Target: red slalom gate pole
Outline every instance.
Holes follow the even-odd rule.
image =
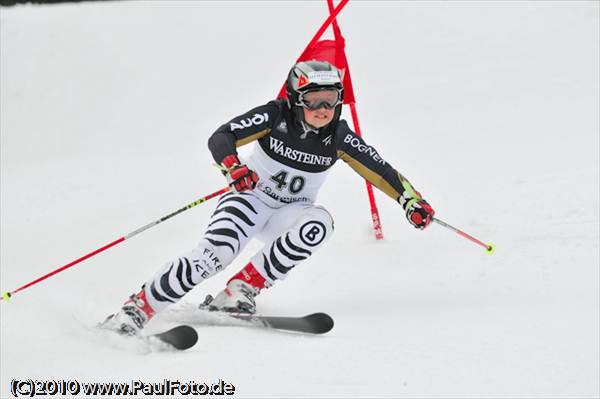
[[[486,249],[487,254],[492,254],[495,250],[495,245],[491,243],[484,243],[478,239],[466,233],[461,230],[456,228],[437,218],[433,218],[432,220],[440,225],[449,229],[455,232],[461,236],[465,238]]]
[[[81,257],[65,265],[42,276],[10,292],[8,291],[3,293],[0,299],[6,301],[19,292],[24,290],[65,270],[108,249],[138,234],[181,213],[224,193],[228,192],[231,188],[225,187],[213,193],[203,197],[155,221],[137,229],[132,232]]]
[[[369,181],[365,181],[369,200],[374,232],[376,240],[382,240],[383,236],[382,227],[378,209],[376,203],[373,190],[372,185]],[[334,17],[331,23],[333,29],[336,42],[343,42],[340,29],[336,19],[337,15],[341,9],[339,9],[347,4],[343,1],[337,7],[334,7],[333,0],[327,0],[328,7],[330,15]],[[356,109],[355,102],[353,101],[348,104],[350,108],[352,118],[355,131],[358,136],[362,137],[362,133],[360,128],[358,116]],[[350,81],[351,82],[349,65],[346,65],[346,72]]]
[[[384,238],[383,237],[381,222],[378,210],[374,196],[372,185],[370,182],[365,180],[368,195],[371,211],[371,213],[376,240],[380,240]],[[355,130],[358,136],[362,137],[362,135],[358,121],[358,117],[355,106],[355,103],[351,103],[349,104]]]
[[[301,59],[306,52],[310,50],[318,41],[330,24],[334,21],[337,16],[346,5],[349,0],[343,0],[332,10],[330,10],[330,14],[329,16],[319,29],[300,56]]]

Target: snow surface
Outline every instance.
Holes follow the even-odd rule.
[[[494,256],[438,225],[421,232],[408,225],[399,206],[381,193],[376,193],[386,241],[374,241],[363,181],[341,161],[334,169],[319,198],[336,218],[336,232],[328,245],[279,285],[258,297],[260,312],[272,315],[301,315],[323,310],[335,317],[335,329],[325,336],[313,337],[235,327],[197,325],[200,343],[185,353],[145,352],[95,333],[92,326],[114,310],[165,262],[193,247],[200,238],[215,202],[206,203],[1,303],[1,398],[8,397],[11,379],[77,379],[81,381],[160,381],[164,378],[213,382],[221,378],[235,385],[237,397],[599,397],[599,2],[524,2],[351,2],[341,14],[364,137],[429,199],[440,218],[498,246]],[[206,148],[207,137],[223,122],[275,97],[290,66],[328,14],[325,2],[234,2],[150,1],[2,8],[1,21],[1,289],[11,290],[225,185]],[[200,286],[184,299],[186,307],[219,290],[261,245],[252,244],[227,271]],[[159,317],[147,328],[156,330],[175,324],[174,312]]]

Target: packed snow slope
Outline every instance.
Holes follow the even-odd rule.
[[[331,314],[337,323],[327,336],[311,337],[244,328],[196,324],[201,341],[186,353],[150,352],[98,334],[92,329],[165,262],[192,248],[199,241],[216,201],[210,201],[1,303],[1,398],[9,397],[11,379],[67,379],[92,382],[160,381],[164,378],[213,382],[221,378],[235,385],[237,397],[599,397],[599,2],[399,2],[354,1],[340,14],[364,137],[428,199],[442,219],[498,246],[494,256],[437,224],[422,232],[410,227],[397,203],[376,192],[386,240],[374,241],[364,181],[340,160],[318,198],[334,215],[337,230],[326,247],[257,299],[261,314],[300,315],[321,311]],[[3,8],[1,14],[1,289],[11,290],[225,185],[205,145],[209,136],[221,123],[275,97],[287,72],[327,14],[326,2],[233,2],[149,1]],[[183,302],[191,306],[220,289],[262,244],[252,243],[229,269],[192,291]],[[147,326],[154,331],[176,324],[177,314],[170,311]]]

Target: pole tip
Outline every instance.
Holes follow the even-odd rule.
[[[9,300],[11,296],[10,292],[7,291],[2,294],[2,300],[8,301]]]
[[[494,253],[496,249],[495,245],[492,243],[487,243],[487,247],[486,250],[487,254],[491,254],[490,255]]]

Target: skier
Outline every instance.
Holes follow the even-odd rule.
[[[270,287],[322,247],[330,237],[334,227],[333,218],[325,208],[315,204],[317,193],[337,159],[342,159],[359,174],[400,204],[409,222],[418,229],[427,228],[435,212],[406,179],[381,157],[378,152],[350,129],[346,121],[340,118],[343,100],[342,78],[339,70],[325,61],[298,62],[291,70],[286,81],[287,99],[278,99],[253,109],[218,128],[208,141],[208,148],[227,179],[231,191],[220,198],[203,238],[197,247],[165,265],[143,285],[140,292],[130,296],[119,312],[108,317],[103,326],[128,334],[137,334],[154,315],[179,300],[197,285],[228,266],[252,238],[259,238],[266,244],[239,272],[229,279],[224,290],[214,298],[208,296],[204,305],[211,310],[254,314],[256,309],[255,298],[261,290]],[[236,147],[255,142],[252,155],[244,161],[238,157]]]

